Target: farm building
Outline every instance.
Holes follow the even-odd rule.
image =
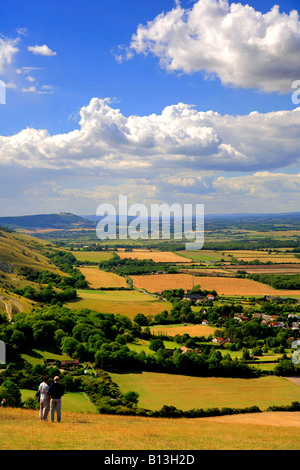
[[[184,299],[186,300],[197,301],[195,302],[200,301],[204,298],[203,297],[201,294],[196,293],[188,293],[184,294]]]
[[[79,364],[79,360],[77,359],[73,359],[75,360],[65,360],[61,361],[61,367],[64,368],[71,369],[76,368]]]

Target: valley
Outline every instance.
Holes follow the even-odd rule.
[[[16,410],[34,409],[38,406],[33,397],[35,388],[43,373],[53,374],[60,373],[67,390],[66,413],[70,411],[73,396],[82,412],[124,420],[128,414],[136,419],[161,420],[170,417],[184,419],[217,420],[216,416],[238,415],[250,423],[255,414],[278,413],[288,412],[295,417],[299,411],[299,384],[287,379],[299,376],[299,366],[292,362],[293,342],[300,337],[300,263],[299,234],[294,224],[277,231],[277,220],[270,219],[267,233],[263,224],[256,220],[255,230],[242,228],[246,222],[230,222],[210,221],[204,248],[197,251],[183,250],[180,242],[127,240],[122,245],[119,240],[98,242],[92,231],[50,227],[18,227],[17,231],[4,227],[0,228],[0,337],[7,346],[7,364],[0,365],[0,399],[5,392],[5,383],[12,380],[23,393]],[[61,366],[65,360],[79,363],[75,368],[65,369]],[[232,420],[230,426],[239,428],[241,420]],[[267,444],[273,446],[272,436]],[[217,421],[210,421],[218,429]],[[292,425],[291,432],[299,432]]]

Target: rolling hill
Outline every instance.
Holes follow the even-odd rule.
[[[4,227],[0,227],[0,310],[9,314],[22,306],[24,311],[28,310],[30,302],[28,300],[15,295],[11,292],[16,288],[19,289],[28,286],[34,287],[34,284],[26,279],[20,273],[21,268],[27,267],[39,271],[49,271],[66,276],[66,274],[61,272],[48,258],[47,254],[54,251],[55,247],[50,243],[24,234],[18,233]]]
[[[56,248],[50,243],[31,236],[15,232],[9,229],[0,226],[0,270],[5,273],[12,273],[16,271],[16,267],[21,266],[26,266],[34,268],[34,269],[43,270],[47,269],[56,272],[58,272],[57,268],[49,261],[46,255],[50,251],[52,251]]]

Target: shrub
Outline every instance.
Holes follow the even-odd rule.
[[[35,410],[39,409],[39,403],[37,399],[33,397],[28,397],[24,402],[23,404],[23,408],[27,409],[31,409]]]
[[[21,393],[17,385],[10,380],[5,380],[1,386],[0,387],[0,403],[5,397],[7,405],[7,406],[14,407],[21,407],[22,405],[21,397]]]

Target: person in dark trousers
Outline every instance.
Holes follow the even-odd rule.
[[[50,397],[50,418],[53,423],[54,421],[55,411],[56,409],[57,418],[57,422],[61,422],[61,408],[62,402],[61,398],[64,394],[64,388],[59,382],[59,377],[57,376],[55,377],[54,378],[54,382],[50,385],[48,393]]]

